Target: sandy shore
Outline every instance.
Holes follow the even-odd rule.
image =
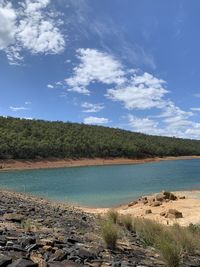
[[[154,207],[140,203],[130,207],[128,205],[119,206],[118,208],[114,208],[121,214],[126,215],[128,214],[134,217],[145,218],[151,219],[166,225],[171,225],[175,223],[178,223],[183,226],[187,226],[191,223],[196,224],[200,224],[200,190],[196,190],[194,191],[180,191],[172,192],[178,197],[185,196],[185,199],[179,199],[174,201],[170,201],[166,203],[165,202],[160,206]],[[169,219],[164,217],[159,214],[164,211],[168,211],[170,209],[175,209],[183,213],[183,218],[175,219]],[[91,213],[101,214],[105,214],[110,208],[83,208],[84,211]],[[152,213],[149,214],[145,214],[145,210],[151,209]]]
[[[79,159],[75,160],[71,159],[55,159],[33,160],[0,160],[0,171],[18,170],[33,169],[54,168],[70,167],[87,166],[93,166],[110,165],[131,164],[140,164],[148,162],[154,162],[170,160],[181,160],[185,159],[186,160],[196,158],[200,158],[200,156],[183,156],[181,157],[169,157],[161,158],[155,157],[157,158],[138,159],[116,158],[104,159],[100,158],[88,159]]]

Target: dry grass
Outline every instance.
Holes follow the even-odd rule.
[[[133,220],[131,216],[129,215],[123,215],[125,216],[121,216],[120,218],[120,222],[124,227],[125,225],[125,227],[128,231],[132,231],[133,229]]]
[[[116,245],[118,237],[118,230],[115,224],[114,225],[111,221],[107,221],[102,224],[102,235],[104,240],[106,244],[106,247],[113,250],[116,248]]]
[[[108,220],[109,220],[113,223],[116,224],[118,221],[119,217],[119,213],[113,209],[111,209],[107,212],[107,216]]]

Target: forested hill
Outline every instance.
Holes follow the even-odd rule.
[[[200,141],[147,135],[123,130],[99,126],[91,126],[77,123],[51,122],[39,120],[29,120],[21,119],[0,117],[0,159],[28,159],[54,157],[61,158],[81,158],[104,157],[118,157],[141,158],[160,156],[200,155]]]

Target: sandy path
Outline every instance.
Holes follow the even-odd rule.
[[[133,164],[139,164],[149,162],[155,162],[168,160],[172,160],[187,159],[185,160],[196,158],[200,158],[200,156],[184,156],[182,157],[171,157],[159,158],[137,159],[128,159],[124,158],[104,159],[100,158],[88,159],[79,159],[75,160],[65,159],[55,159],[33,160],[0,160],[0,171],[17,170],[31,169],[52,168],[72,167],[85,166],[107,165]]]

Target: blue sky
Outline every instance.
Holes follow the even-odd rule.
[[[173,136],[200,139],[200,55],[199,50],[200,44],[199,17],[200,4],[198,0],[192,1],[128,0],[30,0],[14,1],[0,0],[0,115],[34,119],[57,120],[77,122],[115,127],[151,134]]]

